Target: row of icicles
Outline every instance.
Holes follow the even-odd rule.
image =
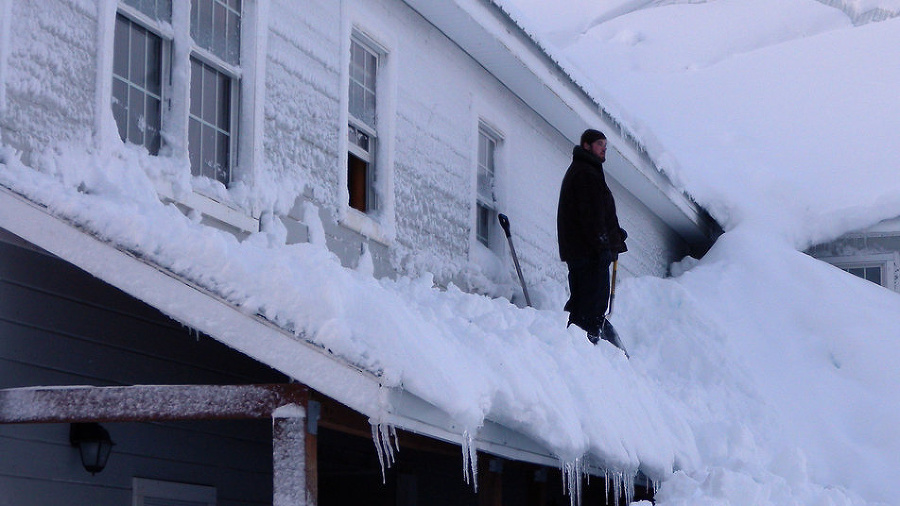
[[[399,444],[396,430],[393,425],[382,423],[371,423],[372,436],[377,452],[382,471],[382,480],[386,483],[386,470],[392,466],[396,460],[396,455],[399,451]],[[582,485],[585,479],[590,482],[591,475],[588,471],[583,458],[578,458],[571,462],[561,462],[562,479],[563,491],[569,495],[571,506],[579,506],[581,502]],[[619,497],[624,493],[627,505],[633,501],[635,473],[605,470],[604,474],[607,496],[613,490],[615,506],[619,506]],[[463,471],[464,482],[473,486],[476,493],[478,488],[477,479],[478,472],[477,455],[477,450],[473,436],[465,430],[462,443]],[[654,481],[650,481],[656,495],[658,484]]]

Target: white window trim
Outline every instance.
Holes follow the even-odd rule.
[[[262,158],[263,142],[264,96],[265,86],[258,81],[265,73],[267,38],[257,36],[267,25],[269,3],[256,0],[243,0],[241,55],[242,66],[230,65],[208,51],[193,44],[177,44],[181,40],[190,40],[190,3],[178,0],[172,2],[172,23],[155,20],[118,0],[102,3],[103,7],[100,39],[106,47],[113,48],[116,15],[120,13],[162,37],[163,49],[162,132],[170,141],[165,148],[172,157],[188,159],[189,81],[185,81],[181,89],[174,89],[179,84],[169,79],[172,74],[190,75],[190,56],[195,53],[205,62],[237,79],[239,89],[232,95],[232,181],[243,181],[251,185],[255,175],[254,169]],[[163,201],[175,202],[241,231],[251,233],[259,231],[259,216],[237,208],[230,199],[230,191],[212,192],[200,188],[187,195],[174,193],[171,181],[157,181],[157,191]],[[98,59],[98,72],[97,109],[110,113],[97,115],[96,125],[97,143],[101,145],[107,138],[118,138],[115,122],[111,116],[113,52],[100,51]]]
[[[883,253],[881,254],[870,254],[855,256],[819,257],[819,259],[841,269],[869,267],[873,267],[877,266],[882,268],[882,286],[894,291],[899,291],[895,279],[895,273],[897,268],[900,263],[900,254],[896,253]]]
[[[217,499],[216,487],[139,478],[132,478],[132,506],[144,506],[146,497],[154,498],[176,500],[192,502],[206,506],[215,506]]]
[[[343,21],[341,57],[341,73],[338,176],[338,220],[341,225],[379,243],[390,245],[396,237],[396,229],[394,213],[394,140],[397,82],[397,49],[399,45],[395,35],[396,30],[384,23],[381,16],[372,11],[373,7],[369,2],[352,0],[344,4],[345,14]],[[348,126],[350,122],[349,101],[350,44],[354,38],[379,54],[376,90],[376,102],[377,140],[375,156],[375,168],[377,175],[375,189],[378,195],[378,208],[371,213],[364,213],[350,207],[347,174],[348,157],[350,150],[348,138]],[[353,121],[356,125],[366,127],[362,121]]]

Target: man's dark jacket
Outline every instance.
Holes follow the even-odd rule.
[[[594,257],[604,250],[620,253],[626,251],[623,232],[619,225],[613,196],[606,183],[600,159],[580,146],[575,146],[573,153],[573,160],[565,175],[561,186],[557,219],[560,260],[567,261]]]

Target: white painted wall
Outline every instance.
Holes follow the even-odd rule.
[[[378,275],[435,273],[437,283],[454,282],[466,289],[498,295],[514,296],[518,286],[503,238],[486,262],[473,235],[478,121],[487,121],[500,135],[496,181],[497,209],[510,217],[523,270],[538,304],[554,308],[565,296],[565,266],[558,260],[555,219],[559,184],[571,157],[572,139],[566,139],[455,44],[401,0],[254,0],[266,39],[255,46],[265,58],[255,62],[248,58],[248,77],[260,72],[254,109],[263,111],[254,147],[242,140],[242,149],[258,149],[247,180],[258,182],[257,192],[277,188],[278,195],[257,195],[257,200],[275,201],[293,240],[305,240],[303,201],[308,200],[319,206],[330,246],[347,266],[355,266],[366,242]],[[3,141],[25,152],[25,159],[64,141],[89,142],[98,120],[98,69],[108,67],[112,47],[99,47],[98,16],[110,0],[24,0],[11,3],[12,29],[4,75],[8,108],[0,114]],[[346,81],[350,30],[361,30],[387,50],[380,86],[380,145],[385,152],[380,170],[383,211],[373,219],[360,219],[347,209],[343,187],[346,175]],[[630,234],[629,249],[620,266],[622,275],[665,275],[669,263],[682,255],[686,246],[664,223],[614,181],[610,181],[619,207],[620,220]],[[502,277],[492,272],[491,263],[503,266]],[[244,211],[257,218],[258,208]]]

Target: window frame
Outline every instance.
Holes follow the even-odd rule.
[[[239,130],[239,122],[242,111],[240,101],[243,77],[241,56],[244,39],[244,15],[243,8],[248,0],[242,0],[242,9],[240,13],[241,27],[239,34],[238,64],[234,64],[229,62],[209,49],[202,46],[189,32],[193,23],[193,12],[188,21],[188,31],[190,43],[190,49],[187,62],[191,88],[187,90],[187,114],[186,149],[189,159],[194,160],[190,144],[192,120],[200,122],[201,129],[204,125],[213,127],[216,134],[220,133],[220,126],[209,123],[205,118],[194,115],[192,111],[192,87],[195,81],[193,73],[193,64],[195,60],[201,64],[201,68],[208,67],[218,75],[225,76],[229,83],[227,103],[229,117],[228,122],[227,181],[207,175],[202,169],[199,174],[194,172],[194,168],[192,160],[191,171],[194,176],[206,177],[220,182],[227,188],[237,180],[236,173],[239,166],[239,141],[241,134]],[[199,0],[191,0],[191,9],[195,3]],[[203,150],[201,146],[200,158],[202,163]],[[215,4],[218,0],[207,0]],[[201,131],[200,139],[202,143],[203,136]]]
[[[109,80],[109,98],[104,101],[106,107],[112,108],[112,101],[114,97],[114,84],[117,79],[126,81],[126,86],[131,87],[132,83],[117,76],[115,72],[115,56],[116,52],[115,35],[116,27],[120,15],[132,24],[140,27],[160,39],[160,86],[159,149],[150,155],[156,156],[166,147],[165,136],[165,131],[167,124],[171,119],[170,103],[173,91],[171,84],[173,34],[171,28],[171,20],[161,20],[152,18],[134,7],[119,0],[114,11],[112,50],[110,54],[110,71],[109,76],[103,76]],[[114,115],[113,124],[115,135],[119,135],[119,126]],[[123,142],[138,145],[124,138]],[[146,147],[145,143],[140,145]]]
[[[266,25],[267,10],[259,8],[256,0],[241,0],[239,66],[231,65],[197,44],[191,36],[191,2],[172,0],[169,19],[157,20],[122,0],[104,4],[104,44],[112,50],[98,58],[98,79],[97,102],[99,107],[111,107],[115,42],[115,25],[117,16],[121,15],[162,38],[162,81],[161,148],[159,156],[190,159],[190,79],[175,79],[177,75],[190,76],[192,57],[218,70],[226,72],[232,77],[229,105],[230,140],[228,150],[230,182],[252,179],[261,143],[264,83],[256,83],[264,73],[266,45],[265,38],[258,40],[256,36]],[[199,178],[190,193],[176,195],[172,181],[156,180],[157,192],[164,201],[175,202],[185,207],[199,211],[214,226],[243,233],[253,233],[259,231],[259,217],[257,213],[242,209],[235,203],[228,186],[209,178]],[[118,122],[97,121],[97,130],[103,138],[118,134]]]
[[[475,173],[475,210],[474,233],[475,240],[495,253],[499,247],[498,225],[497,220],[498,213],[497,186],[498,163],[503,137],[502,133],[481,118],[478,122]],[[485,171],[489,177],[490,201],[487,201],[487,196],[482,193],[482,175]],[[486,167],[483,163],[482,145],[490,147],[488,161],[491,167]],[[483,223],[483,212],[488,214],[486,221]],[[488,228],[483,231],[483,225]],[[485,139],[486,145],[481,141]]]
[[[348,119],[347,123],[348,155],[347,167],[348,171],[347,191],[349,195],[348,204],[351,208],[367,215],[377,214],[380,210],[377,186],[379,166],[379,141],[378,137],[379,121],[378,107],[380,101],[378,97],[378,82],[381,77],[380,67],[387,52],[369,37],[354,29],[350,39],[350,54],[349,67],[353,67],[353,51],[354,45],[358,45],[367,55],[374,58],[374,68],[372,96],[374,102],[372,124],[368,123],[365,119],[356,117],[351,109],[351,96],[355,81],[352,71],[348,70]],[[356,180],[351,180],[351,156],[356,158],[365,164],[365,185],[364,194],[360,196],[352,189]],[[357,143],[349,141],[353,130],[367,136],[369,147],[365,149]],[[364,209],[360,209],[353,202],[361,197]],[[368,90],[365,82],[360,84],[365,94]],[[369,77],[365,74],[364,79]]]
[[[900,264],[900,260],[897,253],[882,253],[878,254],[869,254],[854,256],[820,257],[818,258],[852,275],[849,271],[851,269],[879,267],[881,270],[881,281],[878,285],[894,291],[898,291],[898,287],[895,280],[895,273]],[[871,281],[862,276],[860,279]]]
[[[389,246],[397,234],[394,213],[394,133],[396,125],[397,80],[398,72],[397,67],[399,42],[396,37],[396,30],[373,12],[370,3],[350,1],[342,21],[341,70],[341,88],[340,99],[337,177],[338,184],[336,189],[337,219],[341,226],[370,240]],[[359,42],[378,55],[375,91],[375,131],[359,120],[355,125],[362,125],[364,132],[377,135],[377,145],[372,155],[374,170],[367,175],[368,185],[377,200],[377,206],[364,213],[350,205],[350,193],[348,171],[352,153],[349,138],[352,117],[350,113],[350,92],[351,49],[353,40]]]

